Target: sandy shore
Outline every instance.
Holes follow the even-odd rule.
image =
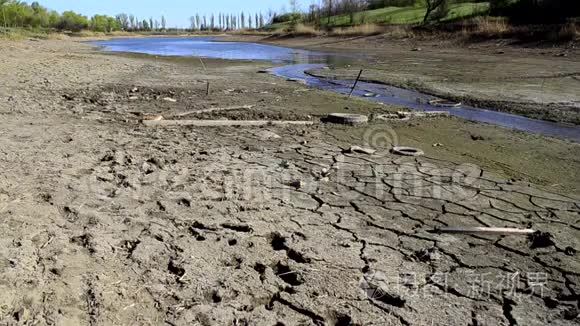
[[[77,325],[477,325],[577,325],[580,287],[580,237],[579,144],[448,118],[391,123],[377,122],[358,127],[321,124],[310,126],[247,128],[147,128],[139,122],[145,115],[162,115],[169,118],[190,110],[253,104],[253,109],[201,115],[213,119],[315,120],[327,112],[378,113],[398,110],[311,89],[258,72],[269,64],[212,60],[174,59],[100,53],[88,45],[70,41],[3,42],[0,46],[0,165],[1,265],[0,319],[3,323]],[[431,233],[443,226],[484,226],[529,228],[549,233],[534,240],[524,236],[456,235]],[[427,155],[418,158],[400,157],[388,152],[393,143],[422,148]],[[351,153],[347,149],[354,145],[376,148],[376,154]],[[208,80],[212,94],[205,95]]]

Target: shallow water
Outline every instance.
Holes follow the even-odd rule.
[[[119,52],[128,52],[167,56],[187,56],[235,60],[258,60],[269,61],[277,63],[326,63],[331,60],[330,56],[323,53],[319,53],[305,50],[293,49],[262,44],[241,42],[224,42],[218,41],[214,38],[204,37],[198,37],[196,38],[144,38],[116,39],[105,41],[98,41],[93,43],[103,47],[106,51]]]
[[[135,38],[93,42],[97,45],[102,46],[104,50],[114,52],[127,52],[166,56],[187,56],[207,58],[238,60],[258,60],[289,64],[271,69],[271,73],[277,76],[302,80],[309,86],[344,94],[348,94],[353,84],[353,80],[329,80],[308,75],[304,71],[332,65],[356,64],[361,58],[350,57],[345,55],[307,51],[254,43],[240,42],[221,42],[211,38]],[[474,121],[492,124],[508,128],[551,136],[580,142],[580,127],[526,118],[521,116],[466,106],[464,105],[454,108],[443,108],[427,104],[436,97],[413,91],[386,85],[363,82],[359,83],[352,95],[362,97],[370,101],[406,107],[411,109],[429,111],[449,111],[451,115]]]

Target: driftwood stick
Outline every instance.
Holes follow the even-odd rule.
[[[467,234],[481,234],[504,235],[530,235],[535,233],[535,230],[527,229],[508,228],[488,227],[442,227],[433,231],[439,233],[444,233]]]
[[[180,113],[173,115],[173,116],[177,117],[181,117],[189,115],[193,115],[198,114],[215,112],[220,111],[238,110],[245,109],[250,109],[254,107],[255,106],[249,105],[245,105],[243,106],[236,106],[220,108],[212,108],[197,110]]]
[[[356,79],[354,84],[353,85],[348,97],[350,98],[356,87],[358,83],[363,72],[362,68],[359,72],[359,73]]]
[[[314,121],[273,121],[261,120],[257,121],[239,120],[238,121],[234,120],[161,120],[157,121],[151,120],[144,120],[142,123],[147,126],[185,126],[208,127],[233,126],[247,127],[248,126],[266,126],[271,125],[275,126],[284,125],[313,125]]]

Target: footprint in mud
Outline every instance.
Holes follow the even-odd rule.
[[[256,263],[253,268],[254,268],[254,270],[260,274],[260,281],[263,282],[266,278],[266,274],[267,266],[263,264],[259,263]]]
[[[231,246],[236,246],[238,243],[239,242],[235,239],[229,239],[228,241],[228,245]]]
[[[79,217],[78,215],[79,215],[77,211],[75,209],[68,206],[65,206],[59,209],[59,210],[65,219],[70,222],[73,223],[77,221]]]
[[[271,239],[271,245],[274,251],[286,251],[288,258],[298,263],[305,264],[310,263],[311,259],[307,257],[303,254],[289,247],[286,242],[287,238],[278,233],[272,233],[270,237]]]
[[[220,225],[222,226],[222,227],[233,231],[245,233],[249,233],[253,232],[253,230],[250,226],[243,224],[233,224],[225,223]]]
[[[292,271],[288,265],[281,262],[278,262],[273,269],[275,274],[286,283],[292,286],[300,286],[305,282],[302,276],[299,272]]]
[[[172,274],[180,278],[184,276],[186,272],[184,268],[178,263],[174,260],[172,258],[169,262],[168,267],[168,271]]]
[[[94,244],[93,237],[91,234],[87,233],[84,234],[79,236],[71,237],[70,242],[78,245],[87,249],[91,255],[92,254],[96,252]]]
[[[180,198],[182,199],[179,199],[177,203],[178,203],[179,206],[188,207],[188,208],[191,207],[191,202],[190,200],[185,198]]]

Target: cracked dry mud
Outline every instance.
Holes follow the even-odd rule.
[[[345,128],[336,126],[196,129],[188,128],[157,129],[140,126],[131,108],[105,109],[109,103],[64,100],[59,94],[79,94],[71,84],[26,97],[16,91],[17,105],[2,104],[0,161],[3,168],[0,183],[1,250],[0,319],[7,324],[102,325],[577,325],[580,287],[580,201],[577,196],[557,194],[524,182],[509,180],[474,164],[457,163],[431,156],[412,158],[394,156],[383,147],[374,155],[342,153],[354,140],[343,135],[366,127]],[[533,240],[520,236],[471,236],[432,233],[435,228],[453,225],[531,228],[550,233],[548,237]],[[98,59],[106,56],[94,54],[108,83],[115,75]],[[34,102],[47,109],[42,114],[26,111]],[[119,57],[119,61],[132,65],[143,62]],[[110,92],[110,86],[100,85],[96,92]],[[150,111],[165,104],[143,107]],[[82,109],[82,113],[70,112],[70,108]]]

